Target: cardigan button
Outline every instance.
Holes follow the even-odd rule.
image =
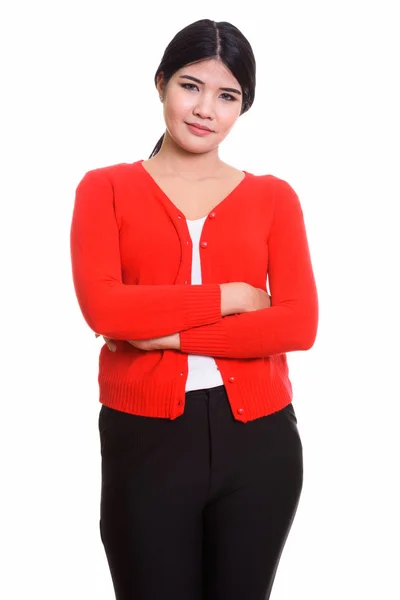
[[[233,376],[231,376],[230,378],[229,376],[229,381],[230,383],[234,383],[236,380],[237,379]]]
[[[200,242],[202,243],[200,244],[202,248],[206,248],[208,245],[209,244],[205,241],[202,241],[204,242]]]
[[[237,412],[240,414],[242,414],[244,411],[245,410],[241,407],[237,409]]]
[[[209,215],[210,220],[211,219],[215,218],[215,212],[211,212]]]

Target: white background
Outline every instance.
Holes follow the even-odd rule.
[[[396,1],[327,1],[223,2],[136,4],[132,0],[56,2],[11,2],[1,8],[1,208],[2,285],[1,524],[1,563],[0,596],[6,599],[109,600],[115,597],[99,533],[100,451],[97,423],[99,409],[97,375],[101,338],[96,340],[79,311],[72,283],[69,236],[76,184],[88,169],[147,158],[164,130],[161,104],[152,80],[165,47],[178,30],[200,18],[231,21],[251,42],[257,61],[256,103],[239,121],[220,149],[221,157],[234,166],[257,174],[271,173],[288,181],[299,194],[305,217],[320,303],[318,339],[310,352],[288,354],[299,428],[304,448],[304,486],[299,508],[281,559],[272,595],[273,600],[399,599],[399,410],[399,217],[399,72],[399,19],[395,15]]]

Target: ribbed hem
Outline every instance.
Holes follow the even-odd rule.
[[[183,299],[184,327],[188,329],[217,322],[222,319],[221,306],[221,289],[219,284],[205,284],[201,285],[192,285],[185,288],[187,291]]]
[[[150,376],[135,380],[129,379],[122,373],[102,369],[99,374],[100,402],[105,405],[129,413],[149,417],[175,419],[185,412],[186,393],[185,389],[186,377],[177,374],[174,378],[165,380],[165,375]],[[237,421],[246,422],[271,414],[283,408],[292,401],[293,396],[291,383],[287,373],[285,365],[278,364],[272,369],[274,375],[265,373],[260,363],[260,376],[254,373],[244,374],[242,370],[237,369],[235,361],[217,361],[224,382],[233,416]]]
[[[227,383],[226,387],[228,395],[234,404],[233,413],[236,419],[245,422],[266,416],[280,410],[292,401],[293,397],[292,390],[290,382],[286,382],[279,379],[272,380],[264,378],[262,379],[251,379],[232,384]],[[240,413],[236,412],[241,408],[245,409]]]
[[[184,402],[185,394],[183,378],[176,377],[172,380],[166,381],[158,381],[154,379],[149,379],[133,381],[120,380],[116,374],[114,377],[105,377],[99,375],[100,402],[105,405],[128,413],[145,416],[174,419],[179,416],[184,412]]]

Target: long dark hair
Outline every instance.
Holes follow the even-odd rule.
[[[238,28],[228,22],[217,22],[207,19],[202,19],[191,24],[179,31],[167,46],[159,66],[155,74],[154,80],[156,87],[158,74],[163,71],[163,81],[166,85],[175,72],[182,68],[187,64],[211,58],[219,59],[231,72],[240,84],[243,92],[241,114],[249,110],[254,101],[256,80],[256,67],[254,55],[250,44]],[[163,134],[154,148],[149,158],[155,156],[161,148],[165,134]]]

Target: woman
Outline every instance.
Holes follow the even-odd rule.
[[[312,348],[317,332],[318,300],[301,205],[291,185],[272,175],[257,176],[222,162],[217,149],[241,115],[252,106],[255,90],[255,62],[251,46],[239,30],[229,23],[200,20],[181,30],[168,45],[154,79],[163,106],[166,130],[148,159],[104,167],[87,172],[77,186],[71,230],[71,258],[76,295],[84,317],[91,329],[106,340],[99,358],[100,415],[99,421],[102,461],[100,529],[117,600],[155,600],[162,597],[177,600],[260,600],[269,599],[278,563],[298,505],[303,479],[302,445],[297,426],[285,353]],[[271,296],[265,291],[268,277]]]

